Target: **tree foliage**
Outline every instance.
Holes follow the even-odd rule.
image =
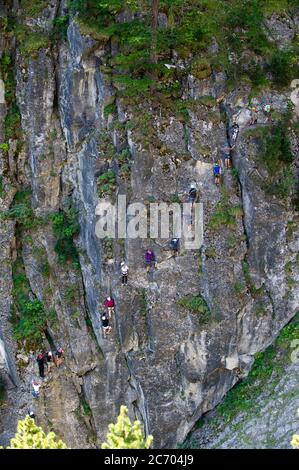
[[[51,432],[46,435],[42,428],[36,425],[34,420],[28,416],[25,419],[18,422],[17,431],[13,439],[11,439],[10,444],[6,449],[66,449],[67,447],[63,441],[58,439],[54,432]]]
[[[153,436],[148,436],[145,440],[142,429],[140,421],[136,421],[132,424],[128,416],[127,417],[128,410],[126,406],[120,406],[120,413],[115,424],[109,424],[109,431],[106,438],[108,442],[104,442],[101,447],[103,449],[146,449],[150,448],[153,440]]]

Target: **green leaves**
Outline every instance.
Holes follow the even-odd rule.
[[[153,440],[153,436],[148,436],[145,440],[140,421],[135,421],[132,424],[127,414],[129,409],[125,406],[120,406],[120,413],[115,424],[109,424],[109,431],[106,438],[107,442],[104,442],[101,447],[103,449],[149,449]]]
[[[113,196],[112,195],[116,189],[116,178],[115,174],[112,170],[108,170],[108,171],[99,176],[97,180],[98,189],[98,193],[100,197],[104,197],[105,195],[109,196]]]
[[[192,312],[201,314],[199,318],[201,324],[202,323],[206,323],[210,320],[211,314],[211,313],[207,304],[205,300],[199,295],[197,296],[187,296],[180,299],[177,302],[178,305]]]
[[[64,264],[69,261],[71,261],[74,267],[77,268],[79,267],[79,260],[78,253],[73,241],[73,237],[80,232],[80,226],[77,220],[77,213],[73,208],[69,208],[64,212],[60,212],[52,215],[51,219],[54,236],[56,237],[56,242],[54,246],[54,249],[58,256],[58,264]]]
[[[36,426],[34,419],[33,419],[28,416],[23,420],[18,421],[17,430],[15,437],[11,439],[10,444],[6,449],[65,449],[67,448],[66,444],[62,441],[58,439],[54,432],[50,432],[49,434],[45,434],[41,427]]]

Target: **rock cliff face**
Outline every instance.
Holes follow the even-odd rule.
[[[153,434],[155,447],[172,447],[181,442],[201,415],[215,406],[235,383],[248,374],[256,353],[270,345],[281,329],[295,314],[298,307],[298,222],[290,197],[283,200],[264,191],[267,173],[260,160],[260,131],[270,127],[269,119],[257,105],[271,102],[274,115],[281,116],[293,102],[292,123],[298,118],[298,84],[294,82],[281,91],[269,89],[252,98],[249,84],[230,89],[224,72],[214,72],[202,80],[188,72],[188,63],[183,64],[174,57],[173,67],[186,69],[182,84],[182,98],[188,105],[188,120],[182,120],[171,110],[137,107],[118,97],[116,88],[104,70],[107,55],[115,55],[114,44],[103,43],[81,33],[76,18],[70,18],[66,40],[51,41],[26,56],[10,31],[0,36],[0,56],[9,51],[15,80],[15,99],[20,112],[21,136],[9,138],[9,149],[1,146],[1,209],[5,214],[13,205],[18,190],[30,187],[33,224],[27,225],[16,217],[4,217],[1,223],[0,337],[4,368],[9,371],[5,401],[0,410],[1,443],[5,444],[14,432],[16,422],[34,405],[38,421],[45,429],[53,429],[71,448],[96,447],[104,440],[109,423],[115,421],[121,404],[128,404],[131,417],[141,419],[146,433]],[[115,194],[126,194],[128,202],[181,201],[193,181],[197,186],[204,213],[204,243],[200,250],[181,250],[177,257],[172,256],[166,239],[100,240],[95,236],[96,208],[99,199],[97,179],[110,168],[116,173]],[[16,296],[16,262],[29,286],[29,299],[42,301],[44,312],[55,312],[54,319],[48,321],[43,341],[46,348],[62,345],[66,352],[65,365],[45,378],[40,398],[31,404],[30,380],[38,373],[32,346],[23,348],[12,334],[11,307]],[[58,263],[51,215],[66,214],[70,207],[76,209],[80,230],[73,238],[78,256],[77,262]],[[27,27],[45,35],[51,32],[54,18],[65,14],[66,3],[54,0],[34,18],[27,17],[18,6],[1,2],[1,20],[14,15]],[[232,155],[234,172],[224,171],[222,190],[213,182],[213,164],[220,156],[220,149],[230,143],[229,129],[234,119],[239,125],[239,134]],[[109,293],[117,303],[109,339],[103,339],[99,315],[104,299]],[[298,31],[298,13],[283,30],[276,16],[269,23],[277,34],[273,40],[289,42]],[[177,303],[180,298],[198,296],[203,297],[209,311],[208,321],[201,322],[201,313],[189,311]],[[4,71],[0,87],[0,141],[4,143],[9,105],[5,93],[6,81]],[[143,264],[144,252],[150,244],[158,261],[152,278],[148,278]],[[119,262],[125,258],[130,269],[128,287],[120,284]],[[290,139],[293,154],[298,155],[298,138],[290,124]],[[125,175],[116,154],[126,154],[129,169]],[[252,115],[249,104],[257,106],[257,124],[250,125]],[[229,222],[219,221],[219,211],[226,220],[229,211]],[[208,106],[201,98],[208,95],[210,99]]]

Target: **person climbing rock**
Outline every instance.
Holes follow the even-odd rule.
[[[272,109],[270,104],[267,104],[263,106],[263,112],[267,119],[267,122],[272,122],[271,114],[272,110]]]
[[[251,116],[250,125],[252,125],[257,124],[258,118],[258,114],[257,109],[256,107],[252,107],[251,110]]]
[[[52,351],[47,351],[45,354],[45,359],[48,372],[49,373],[53,367],[54,365],[53,356]]]
[[[55,353],[56,359],[56,366],[59,367],[64,361],[64,349],[60,347],[58,348],[57,349]]]
[[[36,360],[38,364],[39,370],[39,374],[41,378],[43,378],[45,377],[44,373],[44,369],[45,361],[44,355],[43,353],[39,353],[37,356]]]
[[[170,242],[170,247],[173,251],[175,257],[178,253],[179,249],[179,238],[172,238]]]
[[[234,121],[232,126],[231,129],[231,144],[235,145],[238,136],[239,130],[239,125]]]
[[[109,318],[111,318],[111,314],[114,314],[114,305],[115,307],[114,299],[109,296],[110,297],[107,297],[104,303],[104,305],[107,309],[108,310],[108,314]]]
[[[122,281],[122,285],[127,285],[128,276],[128,272],[129,270],[127,265],[123,260],[121,263],[121,271]]]
[[[104,313],[101,318],[102,324],[103,334],[105,339],[111,332],[112,330],[112,328],[109,324],[109,320],[106,314],[107,313]]]
[[[218,185],[220,184],[221,174],[221,166],[217,162],[214,166],[213,170],[214,176],[214,181],[216,185]]]
[[[152,250],[148,249],[145,254],[145,265],[146,263],[147,272],[149,272],[151,267],[154,265],[155,267],[155,256]]]
[[[38,398],[39,396],[39,390],[41,385],[36,381],[34,380],[33,379],[31,383],[33,388],[32,395],[34,398]]]
[[[234,146],[231,147],[227,146],[222,148],[223,151],[224,161],[225,168],[229,169],[232,165],[231,164],[231,153],[230,153],[234,148]]]
[[[191,202],[192,206],[193,205],[196,199],[197,195],[197,191],[194,185],[191,185],[190,188],[189,193],[188,202]]]

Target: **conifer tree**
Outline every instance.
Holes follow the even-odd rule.
[[[15,437],[11,439],[10,444],[6,449],[65,449],[67,448],[66,444],[62,441],[57,439],[57,437],[53,431],[46,435],[42,429],[36,425],[34,420],[28,416],[23,420],[18,421],[17,430]]]
[[[145,440],[144,435],[142,430],[140,421],[136,421],[132,424],[128,416],[127,417],[128,409],[126,406],[121,406],[120,411],[116,424],[109,424],[109,431],[106,438],[108,441],[102,444],[102,449],[148,449],[152,443],[154,437],[148,436]]]

